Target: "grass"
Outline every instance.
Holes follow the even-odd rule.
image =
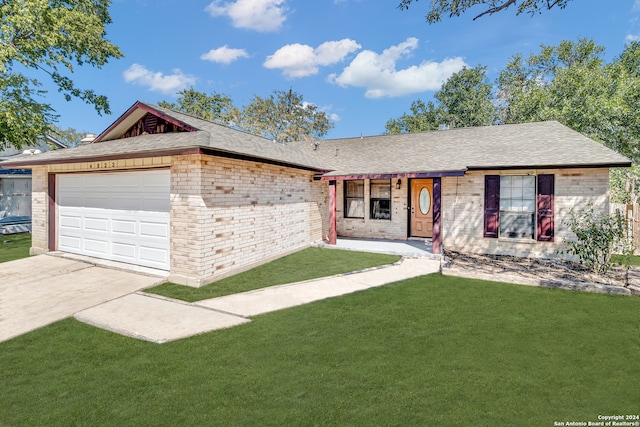
[[[611,257],[611,261],[614,263],[622,265],[636,266],[640,266],[640,256],[628,255],[627,256],[623,255],[613,254]]]
[[[556,421],[596,421],[599,414],[638,414],[640,398],[640,299],[520,286],[449,277],[435,274],[260,316],[245,325],[161,345],[134,340],[88,326],[70,319],[0,344],[0,425],[22,426],[103,425],[134,426],[148,425],[303,426],[347,425],[351,426],[478,425],[551,426]]]
[[[0,263],[14,260],[29,257],[29,250],[31,246],[31,234],[29,233],[22,234],[0,235]]]
[[[146,292],[191,302],[277,285],[290,283],[359,270],[397,262],[402,257],[395,255],[381,254],[311,247],[278,259],[269,263],[199,288],[195,288],[171,283],[165,283],[153,288],[147,289]]]

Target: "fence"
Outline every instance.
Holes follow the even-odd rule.
[[[610,214],[619,214],[625,219],[627,235],[627,238],[634,243],[634,254],[640,254],[640,218],[638,205],[626,204],[612,204],[610,206]]]

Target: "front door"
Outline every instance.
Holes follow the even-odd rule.
[[[433,229],[433,179],[413,179],[411,182],[411,196],[410,219],[410,237],[420,237],[431,238]]]

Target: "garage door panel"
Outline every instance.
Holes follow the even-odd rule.
[[[137,211],[142,210],[140,200],[141,194],[133,195],[125,195],[119,194],[117,195],[112,195],[109,200],[109,209],[113,210],[124,211]]]
[[[63,217],[62,214],[59,218],[59,223],[60,227],[80,230],[82,227],[82,217],[80,216],[64,215]]]
[[[140,249],[140,258],[147,262],[147,263],[164,264],[169,261],[169,254],[167,250],[160,248],[153,247],[149,247],[141,246]]]
[[[109,244],[105,240],[99,239],[88,238],[84,238],[84,250],[87,254],[91,254],[93,255],[102,257],[108,255],[109,251]]]
[[[60,206],[81,206],[82,204],[82,195],[64,194],[62,195],[58,195],[57,202],[59,207]],[[69,191],[74,191],[70,189],[69,189]]]
[[[111,223],[112,227],[112,232],[115,234],[134,236],[138,233],[137,221],[133,220],[117,219],[113,218]]]
[[[112,242],[112,249],[114,256],[120,257],[124,257],[128,259],[132,258],[136,256],[136,249],[137,249],[135,244],[130,244],[118,242]]]
[[[78,236],[65,235],[60,237],[59,244],[59,248],[60,250],[73,252],[82,250],[82,239]]]
[[[169,237],[169,227],[167,222],[160,222],[140,221],[140,236],[165,239]]]
[[[156,195],[145,195],[141,201],[141,205],[140,210],[148,211],[165,212],[169,212],[170,202],[168,198],[167,198]]]
[[[109,219],[105,217],[84,217],[84,230],[91,232],[104,233],[109,233]]]
[[[170,175],[168,170],[114,173],[102,173],[58,175],[58,249],[65,251],[169,270]]]

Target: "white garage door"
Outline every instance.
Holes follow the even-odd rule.
[[[58,250],[160,269],[169,270],[170,224],[169,212],[170,202],[170,174],[168,170],[156,171],[57,175],[58,228]]]

